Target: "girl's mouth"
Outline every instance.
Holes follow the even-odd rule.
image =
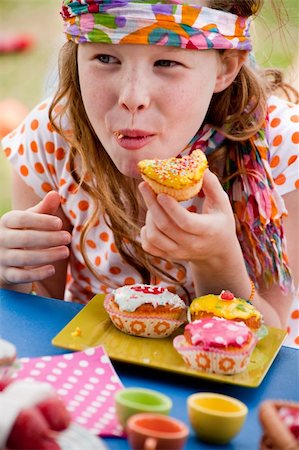
[[[118,130],[113,132],[118,144],[122,147],[129,150],[137,150],[143,147],[149,143],[155,135],[147,131],[141,130]]]

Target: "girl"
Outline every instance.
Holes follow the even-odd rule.
[[[298,241],[295,237],[298,213],[298,169],[296,155],[298,139],[298,110],[291,104],[272,95],[278,86],[283,86],[278,77],[269,79],[247,59],[251,48],[249,33],[250,17],[260,12],[261,0],[197,0],[193,5],[182,5],[170,0],[161,2],[94,0],[64,0],[61,12],[68,41],[62,49],[60,64],[60,83],[56,95],[38,106],[17,130],[4,139],[4,149],[15,170],[13,181],[13,211],[2,216],[0,244],[1,249],[0,286],[30,293],[35,288],[39,294],[73,301],[86,302],[96,293],[105,293],[118,286],[139,282],[165,285],[188,301],[196,296],[229,288],[237,296],[249,299],[263,313],[266,324],[277,327],[287,327],[297,274]],[[181,204],[166,195],[155,196],[146,183],[141,182],[137,167],[138,161],[148,158],[167,158],[190,153],[200,147],[208,156],[210,167],[204,178],[203,195]]]

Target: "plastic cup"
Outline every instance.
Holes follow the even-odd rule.
[[[226,444],[239,433],[246,419],[248,411],[247,406],[239,400],[229,396],[215,393],[196,393],[188,397],[187,402],[188,415],[192,427],[198,438],[209,443],[220,444]]]
[[[157,391],[138,387],[134,387],[130,388],[126,388],[118,391],[115,395],[115,403],[116,413],[119,422],[125,429],[128,418],[139,413],[157,413],[167,415],[170,413],[172,406],[172,402],[169,397]]]

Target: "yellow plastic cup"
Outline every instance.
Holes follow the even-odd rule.
[[[205,442],[217,444],[226,444],[239,433],[244,423],[248,413],[248,409],[246,405],[236,398],[216,393],[196,393],[188,397],[187,402],[188,415],[190,423],[198,438]]]

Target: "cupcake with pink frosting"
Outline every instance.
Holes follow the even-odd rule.
[[[162,338],[170,335],[181,325],[186,322],[187,308],[183,300],[177,295],[172,293],[163,287],[143,284],[136,284],[132,285],[127,285],[116,289],[105,297],[104,306],[109,315],[112,322],[119,330],[132,335],[155,338]]]
[[[216,317],[198,319],[190,323],[185,327],[184,334],[176,337],[173,342],[174,348],[180,353],[187,365],[196,370],[204,372],[231,375],[244,371],[247,367],[252,353],[257,342],[257,338],[244,322],[236,322]]]

